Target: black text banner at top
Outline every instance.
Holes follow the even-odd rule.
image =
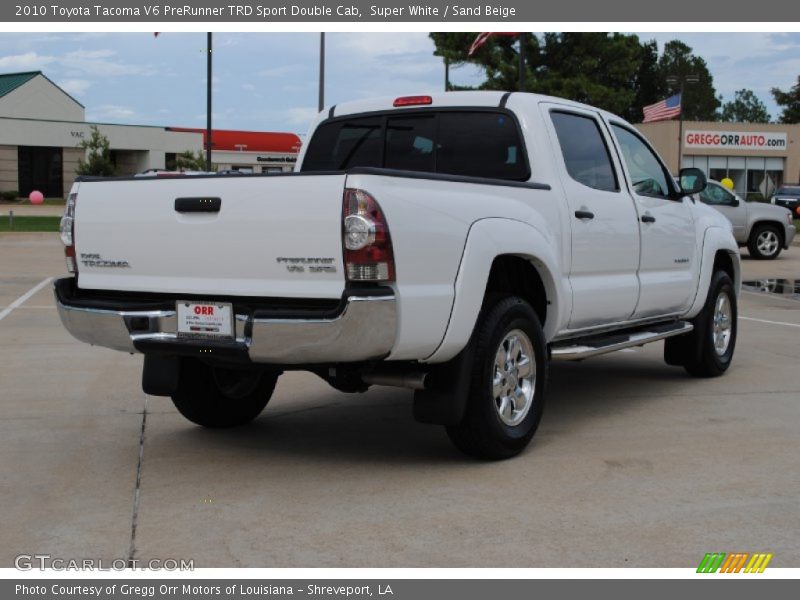
[[[242,22],[352,22],[356,23],[401,22],[495,22],[499,23],[594,22],[602,23],[663,22],[708,23],[717,26],[722,23],[800,22],[800,4],[781,0],[761,0],[757,3],[743,0],[710,1],[674,0],[667,2],[643,2],[639,0],[560,0],[556,2],[529,0],[464,1],[430,0],[419,2],[395,0],[303,1],[221,2],[217,0],[177,0],[173,2],[152,3],[145,0],[44,0],[29,2],[19,0],[0,4],[0,22],[5,24],[19,22],[93,22],[108,23],[131,22],[205,22],[209,23]]]

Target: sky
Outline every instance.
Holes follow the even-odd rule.
[[[0,73],[41,70],[85,106],[87,121],[173,126],[204,127],[206,116],[206,88],[205,33],[165,33],[156,37],[150,33],[0,33]],[[215,128],[305,133],[317,111],[319,33],[214,33],[213,119]],[[434,45],[425,33],[326,33],[326,105],[367,97],[426,93],[443,90],[444,68],[440,58],[433,56]],[[786,90],[794,85],[800,72],[800,33],[638,33],[642,40],[656,39],[660,50],[668,40],[681,39],[707,61],[717,92],[730,101],[735,90],[749,87],[766,104],[773,119],[780,113],[769,91],[773,86]],[[450,70],[453,84],[472,85],[482,82],[482,71],[471,64]]]

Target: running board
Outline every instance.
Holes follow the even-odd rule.
[[[671,337],[690,333],[693,329],[693,324],[682,321],[654,325],[627,332],[611,332],[607,334],[566,341],[551,347],[551,361],[562,361],[579,360],[657,341]]]

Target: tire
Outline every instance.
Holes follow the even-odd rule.
[[[224,428],[244,425],[256,418],[263,410],[270,399],[280,373],[259,369],[230,369],[210,366],[194,359],[182,359],[180,367],[178,389],[172,396],[172,401],[179,412],[192,423],[210,428]]]
[[[464,417],[458,425],[447,427],[447,434],[456,447],[469,456],[491,460],[507,459],[520,453],[528,444],[534,435],[542,416],[548,365],[545,340],[538,318],[531,306],[519,297],[507,297],[487,306],[479,318],[474,336],[474,361]],[[503,361],[503,354],[509,360]]]
[[[693,321],[694,329],[690,334],[667,339],[664,348],[664,357],[666,364],[683,366],[689,374],[698,377],[714,377],[722,375],[730,366],[735,349],[737,333],[737,302],[733,283],[729,275],[723,271],[716,271],[712,277],[707,298],[702,311]]]
[[[752,258],[759,260],[769,260],[777,258],[781,252],[782,248],[782,236],[778,228],[772,225],[758,225],[753,230],[748,241],[748,249]]]

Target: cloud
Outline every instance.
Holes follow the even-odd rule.
[[[243,83],[241,87],[243,90],[251,92],[255,90],[256,89],[254,85],[250,83]]]
[[[74,96],[80,96],[84,94],[92,84],[92,82],[84,79],[66,79],[58,82],[58,85],[68,93]]]
[[[318,114],[317,107],[307,106],[299,106],[297,107],[293,107],[279,111],[284,118],[285,123],[305,130],[309,127],[312,121]]]
[[[136,116],[136,112],[132,107],[110,104],[105,104],[87,109],[87,120],[101,121],[114,120],[127,120]]]
[[[13,55],[0,57],[0,70],[7,71],[18,71],[41,70],[56,61],[56,57],[40,55],[33,51],[22,54]]]
[[[85,50],[81,49],[66,53],[63,57],[57,59],[58,63],[64,68],[74,73],[80,73],[91,74],[98,77],[106,77],[140,75],[154,75],[159,71],[148,65],[141,65],[119,61],[114,59],[117,54],[115,50],[107,49]]]

